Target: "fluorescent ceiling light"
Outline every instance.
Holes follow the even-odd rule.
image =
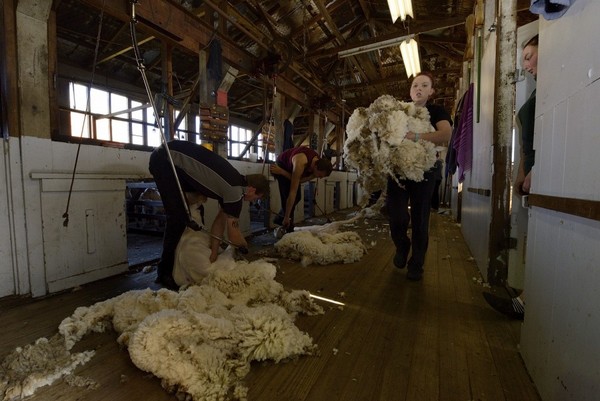
[[[408,39],[400,44],[400,48],[402,55],[406,71],[408,77],[415,76],[421,71],[420,64],[418,47],[417,42],[413,39]]]
[[[407,16],[414,18],[411,0],[387,0],[390,11],[391,17],[394,24],[399,16],[402,21],[406,20]]]
[[[388,47],[400,44],[406,40],[414,37],[414,33],[410,35],[407,35],[370,44],[349,49],[338,52],[338,58],[342,58],[356,55],[377,50]]]

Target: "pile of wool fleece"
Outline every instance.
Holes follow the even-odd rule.
[[[160,378],[163,387],[185,399],[208,401],[233,399],[245,400],[247,392],[242,380],[249,371],[251,362],[269,360],[277,362],[293,357],[312,354],[316,349],[309,335],[300,331],[293,321],[298,312],[311,315],[323,313],[322,308],[314,303],[306,291],[285,291],[282,285],[275,280],[276,266],[265,261],[235,262],[231,257],[220,255],[221,268],[213,271],[197,285],[178,292],[167,290],[134,290],[88,307],[78,307],[71,316],[63,320],[59,326],[60,344],[66,365],[87,362],[94,352],[79,354],[71,361],[68,357],[71,348],[88,333],[114,329],[119,335],[117,341],[128,348],[131,359],[137,367]],[[52,370],[45,375],[34,370],[16,377],[16,365],[0,371],[0,394],[6,399],[33,394],[36,388],[49,384],[61,377],[60,372]],[[27,386],[28,392],[5,391],[8,389]],[[48,353],[41,352],[43,359]]]
[[[300,260],[303,266],[307,266],[311,264],[318,264],[323,265],[341,262],[346,263],[352,263],[360,260],[367,251],[366,247],[358,234],[352,231],[338,232],[339,228],[345,224],[349,224],[355,220],[360,216],[357,216],[349,220],[334,222],[328,224],[317,226],[296,227],[294,231],[286,234],[274,245],[279,255],[295,260]]]
[[[405,138],[406,132],[421,133],[430,132],[434,130],[431,125],[428,110],[424,107],[419,107],[411,102],[402,102],[390,95],[382,95],[367,108],[360,107],[354,110],[350,117],[346,128],[347,138],[344,144],[344,156],[347,167],[358,169],[359,177],[359,182],[367,195],[378,190],[383,190],[386,186],[388,177],[392,177],[397,181],[403,179],[409,179],[415,181],[422,181],[424,172],[432,168],[436,160],[436,151],[435,146],[432,142],[421,140],[416,142]]]

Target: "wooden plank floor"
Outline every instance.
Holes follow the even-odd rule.
[[[487,307],[481,295],[483,288],[475,279],[480,277],[458,227],[449,216],[432,213],[430,243],[423,282],[411,282],[405,278],[406,271],[395,268],[392,263],[394,252],[385,219],[365,220],[351,230],[358,231],[370,250],[361,261],[353,264],[303,267],[298,262],[279,260],[277,279],[289,289],[305,289],[320,296],[344,302],[344,308],[320,301],[326,311],[324,315],[298,317],[297,325],[312,336],[321,354],[278,364],[268,362],[255,364],[245,381],[249,388],[248,401],[421,401],[470,401],[540,401],[539,396],[528,375],[518,351],[520,323],[508,319]],[[0,357],[43,336],[49,337],[57,332],[58,324],[78,306],[89,305],[131,289],[151,287],[158,288],[152,281],[154,274],[132,273],[86,285],[81,289],[33,301],[16,298],[0,300],[1,341]],[[30,400],[87,400],[175,400],[176,396],[165,393],[156,377],[135,368],[126,352],[117,345],[115,333],[89,334],[74,350],[96,349],[94,358],[74,373],[92,379],[100,385],[97,389],[72,387],[62,381],[39,390]],[[268,255],[271,251],[269,236],[253,240],[252,255]],[[346,219],[347,215],[339,213],[333,220]]]

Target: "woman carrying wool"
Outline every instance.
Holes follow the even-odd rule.
[[[424,261],[428,245],[428,236],[429,218],[432,196],[435,186],[435,172],[433,168],[424,173],[424,179],[419,182],[407,179],[396,180],[392,177],[388,178],[386,203],[389,217],[391,236],[397,249],[393,261],[395,266],[400,269],[404,268],[408,264],[407,279],[417,281],[422,279]],[[415,141],[429,141],[437,145],[447,144],[451,137],[452,131],[452,119],[443,107],[427,102],[434,92],[434,80],[432,75],[426,72],[421,72],[415,76],[411,84],[410,95],[413,103],[417,106],[426,107],[429,112],[431,124],[435,130],[427,133],[418,133],[408,132],[404,138]],[[412,223],[412,240],[407,234],[409,223]],[[409,260],[408,257],[412,247],[412,253]]]

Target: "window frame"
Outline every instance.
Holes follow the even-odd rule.
[[[64,93],[62,99],[67,105],[60,105],[61,118],[68,117],[61,126],[62,132],[53,139],[71,141],[79,141],[99,145],[139,149],[153,149],[162,143],[151,105],[143,100],[141,95],[134,96],[111,88],[106,88],[99,85],[90,85],[75,79],[66,79],[62,80],[68,96]],[[262,131],[255,135],[255,128],[250,128],[251,124],[237,121],[228,123],[226,150],[228,159],[249,160],[253,158],[251,154],[256,156],[256,160],[262,161],[265,151]],[[182,119],[180,126],[175,132],[175,139],[187,140],[199,144],[206,142],[201,139],[200,125],[201,119],[200,114],[188,113]],[[124,123],[128,133],[115,140],[115,127]],[[107,100],[107,106],[92,103],[88,104],[88,97],[92,102],[94,97],[102,97]],[[106,126],[107,133],[99,134],[98,123],[107,119]],[[256,135],[256,139],[244,156],[240,157],[241,153]],[[177,120],[180,110],[173,108],[173,120]],[[275,155],[268,151],[268,160],[275,161]],[[113,105],[117,98],[121,103],[120,108]],[[83,130],[77,127],[75,123],[80,123]],[[122,108],[124,102],[128,105],[126,109]],[[193,129],[188,129],[188,121]],[[142,128],[133,129],[137,126]]]

